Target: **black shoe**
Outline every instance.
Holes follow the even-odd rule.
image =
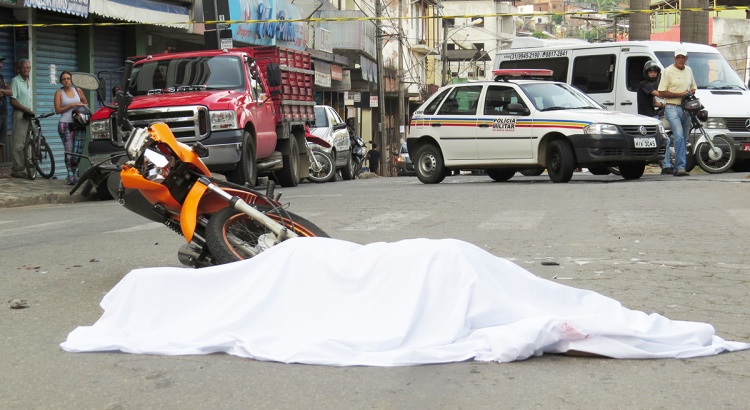
[[[23,171],[12,171],[11,176],[15,178],[20,178],[27,179],[29,178],[27,173]]]
[[[662,168],[661,175],[670,175],[674,173],[674,169],[670,167],[671,168]]]
[[[691,175],[686,171],[686,170],[682,168],[675,171],[674,176],[678,177],[689,176]]]

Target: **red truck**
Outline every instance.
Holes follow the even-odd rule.
[[[275,46],[259,46],[224,50],[209,50],[148,56],[135,62],[128,89],[134,98],[128,112],[129,121],[138,128],[156,122],[166,123],[179,141],[188,144],[200,142],[208,148],[208,155],[202,159],[212,172],[224,174],[228,181],[244,185],[255,186],[258,175],[272,175],[284,187],[296,186],[301,179],[308,176],[308,159],[305,147],[305,123],[314,122],[313,74],[309,53]],[[111,108],[103,107],[92,115],[89,154],[95,157],[121,151],[126,141],[116,130]],[[269,80],[275,77],[267,72],[269,63],[276,63],[280,71],[281,85]]]

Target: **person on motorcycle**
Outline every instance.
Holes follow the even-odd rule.
[[[690,115],[682,106],[682,98],[696,91],[697,87],[691,68],[686,65],[688,58],[688,52],[681,44],[674,53],[674,63],[665,69],[658,87],[660,96],[666,100],[665,117],[669,122],[674,140],[675,153],[674,176],[682,177],[690,174],[685,170],[686,162],[686,142],[692,123]]]
[[[663,100],[659,96],[658,86],[661,74],[661,69],[654,60],[648,60],[645,64],[643,70],[643,75],[644,79],[639,84],[637,91],[637,106],[638,114],[647,116],[658,119],[662,116],[665,105]],[[662,174],[671,174],[673,170],[669,146],[669,141],[667,138],[667,147],[665,156],[662,165]]]
[[[638,114],[647,116],[658,119],[662,115],[665,104],[663,100],[659,97],[658,85],[660,80],[661,69],[654,61],[650,60],[644,64],[643,74],[644,80],[639,83],[637,94]]]

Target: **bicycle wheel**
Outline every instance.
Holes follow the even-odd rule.
[[[217,264],[223,264],[251,258],[272,245],[265,242],[269,232],[267,228],[251,218],[247,215],[229,207],[212,215],[206,226],[206,242],[210,252]],[[290,229],[301,237],[329,237],[324,231],[309,221],[295,214],[282,210],[264,206],[257,206],[257,209],[264,213],[269,217]]]
[[[36,165],[36,145],[33,138],[27,137],[23,150],[24,156],[24,166],[29,179],[35,179],[37,174]]]
[[[55,168],[55,163],[53,153],[51,149],[43,137],[39,141],[40,143],[39,148],[37,151],[37,156],[36,169],[43,178],[49,179],[54,176]]]
[[[705,172],[715,174],[724,172],[731,168],[735,161],[736,155],[732,139],[722,134],[713,136],[712,141],[714,146],[713,150],[708,143],[704,141],[697,144],[695,155],[695,159],[697,163]]]

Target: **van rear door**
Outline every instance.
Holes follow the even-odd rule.
[[[617,66],[619,55],[619,47],[613,47],[580,49],[574,51],[573,63],[570,83],[588,95],[609,110],[620,110],[617,104],[615,86],[616,82]]]

